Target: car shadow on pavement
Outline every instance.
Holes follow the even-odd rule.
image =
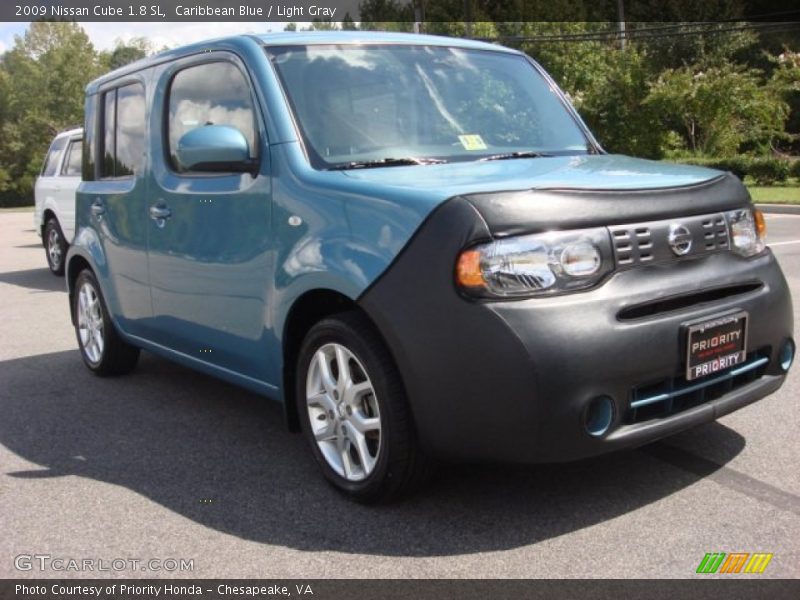
[[[4,283],[40,291],[55,291],[66,292],[66,285],[64,277],[54,276],[47,267],[42,268],[17,271],[12,271],[0,272],[0,283]]]
[[[523,546],[601,523],[660,500],[710,475],[744,449],[745,440],[736,432],[716,422],[680,435],[701,437],[718,462],[699,458],[700,469],[684,468],[658,454],[669,454],[674,442],[656,444],[643,451],[626,451],[575,463],[539,466],[464,466],[443,468],[433,482],[416,496],[390,506],[366,507],[347,501],[323,481],[302,436],[285,432],[278,404],[145,353],[136,372],[123,378],[97,378],[83,368],[77,350],[0,361],[0,444],[39,467],[4,475],[19,479],[74,475],[123,486],[199,524],[248,540],[310,551],[332,551],[392,556],[442,556],[501,550]]]

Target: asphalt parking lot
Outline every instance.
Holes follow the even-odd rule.
[[[568,577],[691,577],[706,552],[769,552],[775,555],[763,575],[738,577],[799,577],[800,567],[800,368],[796,365],[785,386],[775,395],[720,420],[647,447],[568,465],[524,467],[447,467],[420,495],[394,506],[371,508],[348,503],[322,481],[302,438],[284,431],[279,408],[254,395],[144,353],[135,373],[119,379],[96,379],[82,366],[69,318],[63,280],[50,274],[29,213],[1,212],[0,217],[0,559],[0,577],[257,577],[261,578]],[[141,566],[96,573],[15,568],[21,554],[80,560],[193,560],[193,571],[143,571]],[[800,216],[768,215],[769,240],[792,287],[796,323],[800,321]]]

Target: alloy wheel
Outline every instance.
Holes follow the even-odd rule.
[[[361,481],[370,475],[376,466],[381,447],[381,421],[375,390],[363,365],[349,349],[339,343],[328,343],[319,348],[313,355],[306,380],[306,398],[309,420],[314,438],[322,455],[330,467],[339,475],[349,481]]]
[[[78,292],[77,321],[81,345],[89,361],[93,363],[99,363],[102,358],[105,345],[104,328],[101,302],[97,292],[92,284],[84,281]]]
[[[60,237],[58,232],[55,228],[51,228],[48,235],[47,246],[47,250],[50,261],[53,268],[56,269],[60,266],[63,254]]]

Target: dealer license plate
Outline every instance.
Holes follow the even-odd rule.
[[[747,324],[748,314],[743,311],[734,314],[717,317],[688,327],[688,343],[686,373],[686,380],[692,380],[711,375],[738,365],[745,361],[746,353]]]

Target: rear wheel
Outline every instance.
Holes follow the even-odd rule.
[[[67,249],[67,245],[60,227],[56,219],[51,216],[46,223],[44,233],[44,241],[48,266],[52,274],[60,276],[64,274],[64,261]]]
[[[110,317],[98,284],[94,275],[90,270],[86,269],[79,274],[76,281],[73,299],[73,309],[75,326],[78,343],[85,364],[91,371],[100,376],[125,374],[131,371],[138,363],[139,349],[124,342],[117,332]]]
[[[305,435],[324,475],[336,488],[358,501],[371,503],[391,500],[416,488],[425,478],[429,470],[429,462],[420,451],[400,376],[389,353],[370,323],[360,314],[352,312],[323,320],[314,326],[307,335],[299,354],[297,388],[298,410]]]

